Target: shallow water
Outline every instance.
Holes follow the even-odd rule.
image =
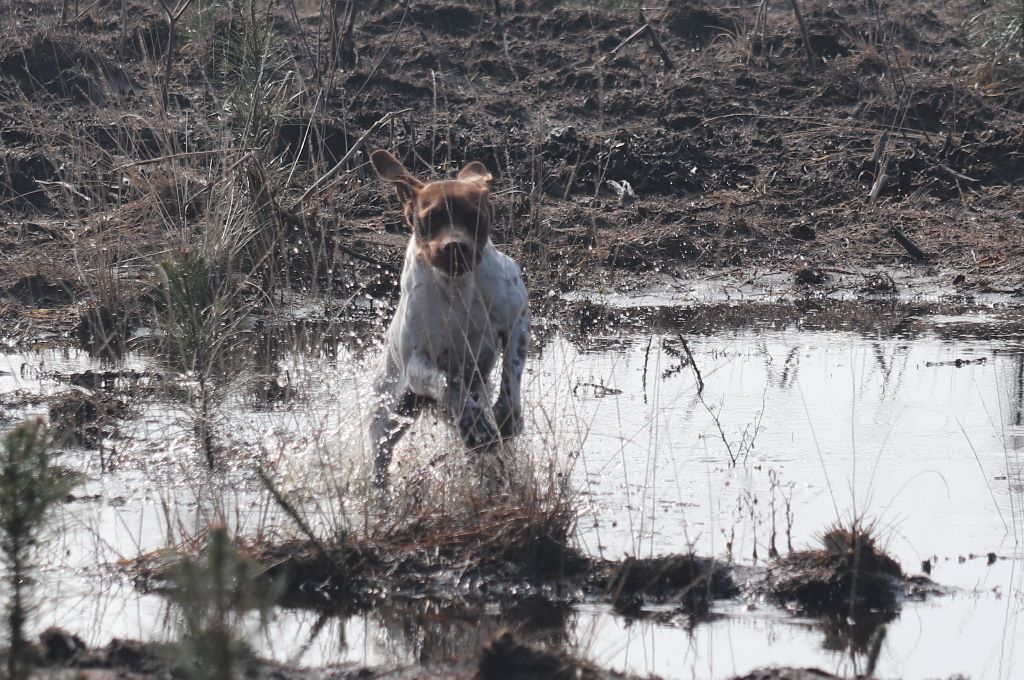
[[[857,515],[876,523],[883,543],[910,574],[929,559],[934,579],[954,592],[905,605],[899,617],[887,623],[876,672],[881,677],[936,677],[961,672],[975,678],[1024,677],[1024,479],[1024,309],[999,306],[967,309],[923,302],[723,304],[684,308],[616,299],[611,309],[580,302],[538,324],[536,348],[525,381],[531,422],[519,452],[578,452],[572,476],[583,501],[577,541],[584,550],[608,557],[645,556],[690,549],[756,567],[764,564],[773,546],[780,552],[808,547],[832,521]],[[109,448],[113,471],[102,472],[94,451],[72,449],[66,462],[89,473],[77,501],[63,506],[60,536],[48,551],[36,626],[61,625],[100,645],[113,637],[164,638],[175,617],[161,596],[140,594],[103,565],[153,549],[218,519],[250,534],[275,527],[276,519],[249,471],[256,461],[277,468],[288,490],[306,492],[320,508],[323,525],[338,521],[351,478],[363,468],[362,426],[374,361],[373,330],[335,334],[327,322],[303,322],[255,336],[252,363],[218,393],[230,470],[215,476],[202,472],[191,431],[190,408],[164,398],[143,399]],[[728,677],[764,665],[816,666],[846,674],[864,671],[873,626],[800,618],[764,602],[717,602],[711,621],[693,622],[656,609],[640,620],[626,620],[602,606],[461,609],[424,602],[353,614],[279,609],[268,633],[254,640],[263,654],[310,666],[346,661],[384,665],[442,662],[508,624],[540,642],[567,646],[607,667],[674,677]],[[100,367],[83,352],[46,350],[0,356],[0,391],[50,395],[66,388],[58,374]],[[424,417],[401,448],[398,475],[424,464],[420,452],[450,445],[447,429]],[[5,400],[8,416],[46,412],[45,406]],[[154,362],[136,354],[128,362],[141,372]],[[270,377],[287,390],[266,389]]]

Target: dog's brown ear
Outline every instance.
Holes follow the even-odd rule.
[[[377,149],[371,155],[371,162],[376,172],[381,179],[394,185],[400,198],[404,202],[411,200],[417,191],[425,185],[407,170],[397,158],[387,151]]]
[[[458,176],[458,180],[475,181],[483,184],[485,188],[490,189],[490,185],[493,178],[491,174],[481,162],[477,161],[472,161],[465,166],[460,172]]]

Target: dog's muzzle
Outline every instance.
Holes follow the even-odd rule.
[[[471,246],[461,241],[453,241],[446,244],[440,249],[435,266],[450,275],[456,277],[461,276],[471,270],[474,264],[474,255]]]

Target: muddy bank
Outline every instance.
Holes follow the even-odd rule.
[[[590,558],[563,544],[543,545],[543,539],[533,538],[534,550],[518,544],[496,545],[487,532],[493,525],[471,529],[450,530],[446,539],[406,546],[387,539],[357,541],[342,546],[328,542],[298,540],[276,545],[239,547],[240,552],[260,565],[264,577],[282,586],[281,605],[288,606],[366,609],[392,602],[423,598],[441,602],[514,604],[526,600],[561,606],[586,602],[609,602],[622,612],[639,617],[644,606],[668,605],[689,616],[699,617],[707,613],[711,600],[736,596],[740,592],[726,563],[689,554],[617,561]],[[169,580],[182,556],[175,551],[140,556],[126,568],[141,589],[174,589]]]
[[[21,17],[11,41],[0,52],[4,153],[0,209],[8,226],[0,245],[7,266],[0,276],[0,310],[12,328],[74,327],[88,307],[115,326],[134,313],[131,301],[153,285],[152,265],[197,229],[216,226],[223,180],[232,179],[257,207],[271,200],[287,208],[387,112],[410,109],[375,132],[364,144],[394,149],[412,170],[423,177],[449,176],[468,160],[482,160],[495,175],[500,218],[495,239],[523,261],[535,292],[638,284],[655,274],[697,280],[726,271],[739,281],[769,269],[796,287],[825,288],[845,273],[867,271],[859,288],[870,295],[902,287],[906,274],[971,291],[1020,291],[1024,234],[1020,222],[1023,116],[1011,84],[960,58],[975,45],[964,25],[968,10],[893,2],[876,12],[862,3],[803,3],[814,69],[808,67],[804,38],[790,11],[772,7],[763,23],[753,7],[679,0],[644,12],[650,33],[628,40],[642,24],[634,11],[547,2],[503,3],[501,16],[485,5],[429,1],[407,9],[374,3],[354,14],[343,57],[328,65],[315,60],[316,15],[275,13],[269,25],[295,78],[287,84],[288,104],[258,137],[268,153],[251,168],[229,141],[237,132],[223,107],[236,95],[222,41],[236,26],[228,15],[188,24],[173,49],[169,82],[155,65],[166,55],[166,21],[150,7],[129,2],[124,46],[118,7],[102,3],[69,27],[54,27],[60,5],[43,3]],[[279,279],[390,296],[404,240],[398,205],[371,177],[357,152],[332,185],[276,221]]]
[[[320,678],[335,680],[386,678],[408,679],[421,678],[429,671],[429,677],[460,680],[625,680],[641,676],[606,670],[568,653],[547,650],[518,640],[512,633],[502,632],[478,649],[464,650],[465,661],[447,666],[399,668],[341,667],[314,669],[297,669],[254,658],[242,663],[238,669],[248,678],[272,678],[286,680],[302,680]],[[56,677],[73,677],[85,680],[100,680],[114,674],[119,678],[152,680],[177,677],[172,660],[177,652],[172,645],[144,644],[136,641],[115,639],[102,648],[88,648],[82,640],[55,627],[44,632],[35,647],[36,662],[40,671]],[[751,672],[735,680],[829,680],[839,677],[818,669],[773,668]],[[659,676],[644,675],[651,680]]]

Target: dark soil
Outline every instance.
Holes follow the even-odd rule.
[[[877,547],[871,530],[855,526],[852,530],[837,526],[828,530],[822,538],[822,548],[792,553],[777,559],[769,571],[768,582],[771,593],[783,603],[795,602],[804,612],[814,615],[831,614],[845,614],[851,617],[858,612],[897,612],[906,588],[903,572],[898,563]]]
[[[756,10],[717,0],[671,0],[645,12],[662,54],[647,34],[623,44],[642,24],[635,11],[539,0],[503,3],[500,18],[487,3],[421,1],[408,8],[383,1],[365,4],[354,20],[352,38],[331,61],[316,15],[275,14],[272,24],[295,80],[295,95],[264,141],[264,171],[282,171],[273,200],[287,207],[387,112],[410,109],[369,137],[366,146],[391,148],[421,177],[449,176],[468,160],[482,160],[495,175],[500,218],[494,238],[524,262],[534,291],[648,281],[654,272],[699,278],[718,268],[785,271],[810,288],[828,285],[830,270],[904,270],[978,289],[1022,290],[1024,112],[1015,83],[995,79],[963,25],[973,5],[927,8],[905,0],[876,5],[855,1],[802,3],[815,67],[809,68],[800,31],[786,3],[772,3],[764,31],[753,32]],[[118,307],[152,285],[152,262],[174,247],[182,226],[216,219],[204,198],[211,184],[235,171],[253,192],[254,175],[223,154],[232,133],[224,107],[231,97],[223,41],[237,26],[227,14],[210,23],[185,16],[174,50],[167,111],[160,104],[167,24],[150,3],[130,2],[123,50],[119,4],[101,2],[69,26],[58,26],[59,3],[15,3],[13,24],[0,54],[0,215],[6,224],[0,244],[0,313],[17,319],[39,306],[60,306],[62,311],[14,328],[20,333],[45,325],[67,329],[85,316],[109,321],[131,315]],[[330,268],[333,285],[354,285],[379,294],[390,294],[405,239],[397,205],[357,155],[335,181],[289,216],[285,252],[295,280],[321,279]],[[115,272],[122,293],[119,304],[101,296],[103,270]],[[630,183],[636,198],[621,201],[609,181]],[[893,236],[894,227],[926,256],[915,257]]]
[[[101,1],[65,25],[59,25],[60,2],[15,2],[6,11],[0,70],[0,315],[5,336],[28,339],[59,334],[104,347],[119,346],[157,286],[156,262],[204,244],[201,234],[224,224],[217,193],[226,184],[238,189],[237,201],[273,227],[269,256],[252,267],[266,289],[312,286],[391,299],[406,237],[398,203],[365,165],[366,150],[388,147],[422,178],[451,177],[466,161],[481,160],[494,174],[499,217],[494,240],[523,263],[533,294],[643,285],[656,277],[752,279],[773,271],[804,291],[829,288],[843,272],[861,278],[858,294],[889,295],[911,276],[948,282],[960,291],[1024,292],[1024,112],[1018,82],[995,79],[963,25],[981,0],[949,7],[894,0],[881,9],[860,0],[803,0],[806,42],[786,3],[772,3],[763,31],[753,31],[757,6],[723,0],[667,0],[644,12],[542,0],[489,3],[442,1],[360,3],[350,40],[332,53],[315,9],[293,17],[281,6],[271,21],[284,61],[288,104],[252,150],[240,142],[224,40],[238,30],[237,17],[183,18],[166,84],[167,24],[153,3],[128,0],[123,45],[120,3]],[[441,595],[454,584],[485,601],[525,592],[610,602],[622,615],[637,616],[654,603],[701,615],[711,598],[736,594],[730,572],[710,560],[683,555],[613,563],[582,558],[556,534],[526,532],[517,546],[453,571],[459,552],[413,550],[424,538],[410,533],[407,544],[329,546],[329,553],[305,542],[264,548],[256,555],[271,573],[286,574],[296,601],[307,583],[323,584],[317,594],[361,604],[379,601],[384,574],[389,597]],[[857,542],[780,559],[771,573],[771,593],[811,611],[898,607],[902,572],[868,544]],[[123,374],[81,376],[84,392],[51,407],[70,433],[92,442],[110,436],[125,405],[102,393]],[[134,643],[117,643],[98,653],[51,635],[46,659],[148,675],[166,671]],[[481,678],[495,665],[525,678],[596,672],[557,656],[535,656],[514,639],[499,637],[484,653]],[[332,182],[299,205],[297,199],[387,113],[407,110],[373,133]],[[581,332],[616,311],[581,303],[569,313]],[[694,327],[722,322],[716,310],[689,312]],[[823,677],[816,671],[773,671],[749,677]],[[277,401],[282,386],[269,385],[256,399]],[[156,580],[162,563],[154,562],[139,574]],[[651,31],[626,42],[646,22]],[[522,666],[502,663],[511,652]]]
[[[440,602],[510,603],[531,598],[553,606],[587,602],[610,602],[623,614],[640,616],[645,605],[669,605],[690,616],[703,616],[712,600],[735,596],[739,591],[727,566],[712,559],[685,554],[615,562],[583,556],[565,545],[551,547],[560,559],[517,561],[511,549],[503,557],[494,555],[485,545],[486,536],[471,536],[471,530],[451,528],[450,532],[468,543],[455,553],[429,545],[402,546],[390,540],[350,542],[344,545],[299,540],[271,545],[242,546],[238,548],[261,565],[267,578],[283,584],[282,604],[289,606],[361,609],[396,601],[427,598]],[[130,566],[130,572],[143,589],[164,589],[179,556],[163,552],[141,556]]]

